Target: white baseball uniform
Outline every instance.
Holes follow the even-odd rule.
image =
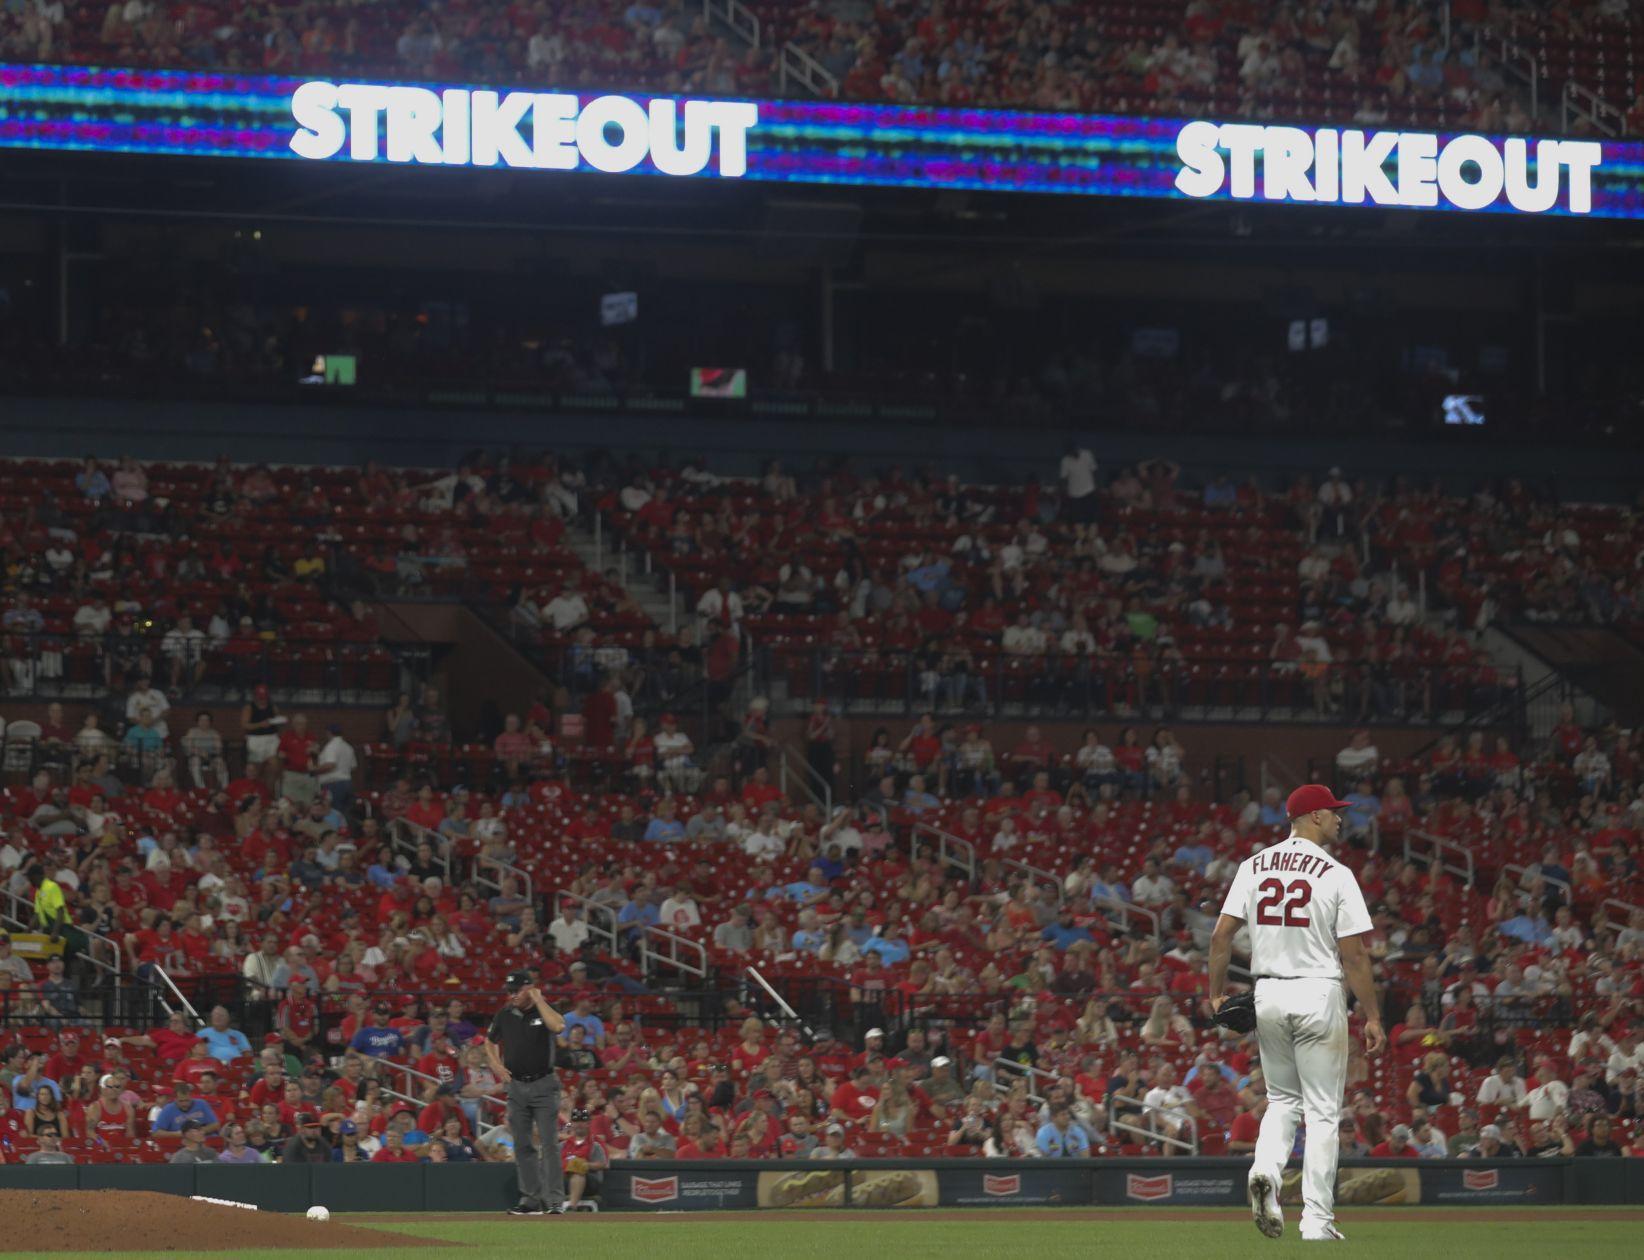
[[[1317,1230],[1332,1222],[1338,1151],[1338,1121],[1343,1100],[1348,1054],[1347,1010],[1338,943],[1341,938],[1371,931],[1371,919],[1354,874],[1311,841],[1293,835],[1241,862],[1221,911],[1246,923],[1250,939],[1260,1057],[1269,1100],[1253,1155],[1251,1175],[1266,1174],[1277,1187],[1291,1152],[1298,1122],[1305,1113],[1307,1130],[1303,1162],[1303,1232]]]

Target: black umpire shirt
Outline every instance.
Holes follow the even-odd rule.
[[[556,1038],[533,1005],[522,1010],[510,1004],[501,1010],[492,1021],[488,1034],[488,1039],[499,1047],[503,1064],[513,1077],[527,1080],[542,1078],[555,1068]]]

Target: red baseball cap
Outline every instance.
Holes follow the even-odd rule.
[[[1292,819],[1317,810],[1331,810],[1351,807],[1351,803],[1337,799],[1331,789],[1321,784],[1307,784],[1293,791],[1287,799],[1287,816]]]

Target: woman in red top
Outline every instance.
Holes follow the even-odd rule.
[[[741,1040],[731,1056],[732,1069],[751,1073],[759,1068],[770,1055],[770,1050],[763,1043],[763,1024],[758,1018],[748,1018],[742,1025],[740,1030]]]
[[[1127,727],[1122,730],[1119,744],[1113,748],[1114,761],[1122,776],[1124,788],[1140,795],[1145,783],[1145,768],[1146,750],[1141,743],[1135,727]]]
[[[676,1150],[676,1159],[708,1159],[723,1158],[725,1150],[724,1139],[719,1130],[711,1125],[703,1114],[687,1116],[681,1130],[681,1137]]]
[[[87,1135],[106,1139],[123,1137],[129,1139],[135,1137],[135,1113],[132,1107],[121,1102],[119,1090],[114,1076],[109,1074],[102,1077],[98,1098],[87,1105],[84,1114]]]

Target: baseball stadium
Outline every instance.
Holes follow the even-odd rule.
[[[1373,1256],[1636,1256],[1644,1205],[1644,0],[0,0],[0,1255],[634,1257],[1270,1256],[1333,1240]]]

